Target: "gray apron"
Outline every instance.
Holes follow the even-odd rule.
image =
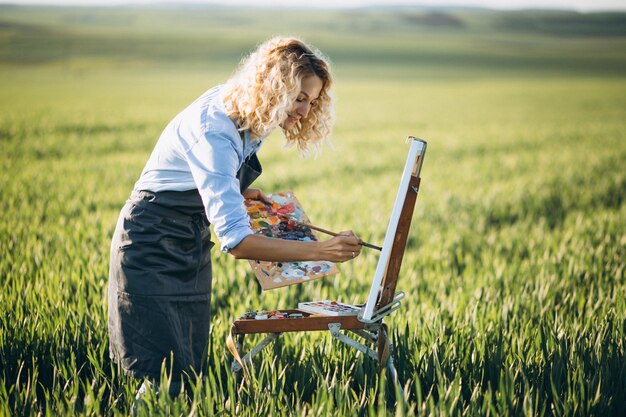
[[[206,356],[210,322],[211,282],[212,278],[210,250],[214,244],[210,239],[209,224],[199,192],[195,189],[190,191],[133,192],[120,214],[111,244],[108,298],[108,327],[111,359],[122,367],[127,374],[140,378],[158,379],[164,362],[167,371],[175,375],[201,373]],[[262,169],[257,157],[255,153],[246,160],[237,174],[242,192],[261,174]]]

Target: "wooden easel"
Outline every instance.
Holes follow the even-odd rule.
[[[262,320],[242,318],[234,321],[227,344],[235,358],[230,368],[234,372],[240,371],[265,347],[284,333],[318,331],[329,331],[334,338],[360,351],[379,363],[380,370],[386,365],[392,379],[397,382],[396,372],[393,361],[392,348],[386,326],[383,322],[384,317],[400,308],[404,293],[395,291],[410,228],[411,220],[420,183],[420,173],[426,149],[426,141],[409,136],[411,145],[390,221],[368,300],[362,307],[358,315],[346,316],[327,316],[313,315],[293,309],[280,311],[287,314],[300,313],[304,317]],[[267,337],[241,358],[245,335],[267,333]],[[348,331],[363,338],[365,344],[351,338],[341,331]]]

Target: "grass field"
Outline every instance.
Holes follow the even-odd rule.
[[[119,212],[162,129],[171,117],[213,84],[226,80],[243,54],[274,33],[298,34],[330,55],[336,72],[337,122],[332,144],[318,157],[300,161],[295,151],[284,151],[280,134],[273,135],[260,154],[265,170],[258,184],[267,192],[293,189],[315,223],[333,230],[352,229],[365,240],[381,244],[407,149],[403,139],[412,134],[429,142],[415,215],[398,287],[408,294],[401,313],[386,321],[393,330],[402,397],[375,370],[375,364],[323,335],[287,335],[256,361],[251,384],[240,386],[228,370],[231,359],[224,346],[230,322],[248,309],[293,308],[299,300],[327,298],[363,302],[378,258],[371,251],[340,267],[340,275],[301,286],[262,293],[247,263],[214,253],[213,327],[205,374],[192,387],[188,398],[155,397],[148,414],[157,415],[284,415],[339,416],[425,415],[626,416],[626,169],[626,37],[623,14],[582,15],[557,12],[508,12],[402,9],[334,11],[248,10],[221,8],[145,8],[91,9],[0,6],[0,305],[0,415],[126,415],[139,384],[121,374],[109,360],[105,302],[110,238]]]

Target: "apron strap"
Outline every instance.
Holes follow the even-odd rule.
[[[261,175],[262,171],[262,167],[256,153],[252,153],[249,157],[245,159],[236,176],[240,183],[240,192],[242,193]]]

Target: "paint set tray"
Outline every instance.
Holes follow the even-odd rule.
[[[329,315],[304,311],[300,309],[286,309],[284,310],[276,310],[268,312],[249,312],[240,318],[234,321],[233,328],[235,334],[268,333],[277,333],[301,331],[318,331],[329,330],[328,325],[332,323],[341,323],[343,329],[363,329],[366,325],[359,321],[357,317],[358,310],[354,313],[350,315]]]

